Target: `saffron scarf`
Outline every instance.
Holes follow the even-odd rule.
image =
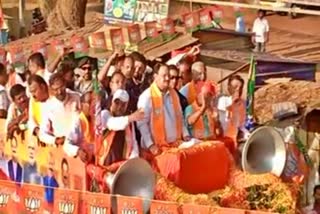
[[[110,131],[108,132],[107,132],[102,144],[99,150],[98,151],[98,165],[103,166],[106,158],[109,155],[112,144],[117,142],[114,142],[114,138],[116,133],[115,131]],[[124,159],[129,159],[131,153],[133,148],[133,141],[134,139],[132,137],[131,125],[130,125],[126,128],[125,133],[125,143],[124,147],[123,154]]]
[[[214,116],[212,112],[206,111],[195,123],[192,127],[193,131],[194,137],[201,140],[213,140],[214,137],[215,139],[215,125]],[[209,132],[209,136],[205,136],[205,125],[203,119],[206,116],[208,120]],[[198,104],[197,104],[195,100],[192,105],[192,109],[193,113],[199,110],[200,108]]]
[[[161,147],[163,146],[168,147],[170,147],[169,143],[178,143],[176,142],[166,142],[166,136],[165,119],[164,108],[163,97],[162,93],[156,85],[155,83],[152,83],[150,87],[151,94],[152,110],[151,116],[152,122],[152,133],[155,144]],[[168,93],[172,101],[173,106],[175,114],[176,130],[177,136],[177,140],[180,140],[182,136],[182,114],[178,95],[173,89],[169,89]]]

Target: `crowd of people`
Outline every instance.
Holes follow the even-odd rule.
[[[178,147],[181,143],[195,139],[203,141],[209,141],[219,140],[225,143],[232,154],[236,155],[238,132],[248,133],[244,127],[246,113],[244,100],[241,98],[244,81],[239,75],[231,76],[228,81],[228,94],[219,94],[217,85],[207,79],[206,65],[197,58],[199,47],[196,46],[174,52],[172,59],[165,63],[158,62],[151,65],[142,54],[135,52],[126,55],[123,51],[117,51],[109,58],[104,66],[94,75],[94,70],[98,68],[92,58],[84,57],[75,64],[75,60],[65,57],[66,52],[61,53],[49,66],[41,53],[34,53],[27,60],[27,71],[21,71],[8,66],[0,65],[0,118],[6,118],[6,128],[7,140],[18,134],[28,133],[37,138],[39,146],[51,146],[62,147],[64,152],[71,157],[78,157],[86,163],[88,176],[97,179],[102,185],[106,173],[114,173],[123,162],[129,158],[140,157],[150,160],[164,151],[171,148]],[[84,146],[98,140],[97,135],[101,135],[101,145],[94,151]]]

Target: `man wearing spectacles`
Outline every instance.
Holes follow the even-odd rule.
[[[86,58],[81,59],[79,63],[79,67],[81,71],[81,76],[79,80],[75,83],[75,90],[80,93],[83,94],[84,94],[93,90],[92,75],[92,66],[89,58],[85,57]]]
[[[169,83],[170,87],[176,91],[179,97],[180,103],[182,110],[183,113],[185,109],[188,105],[188,102],[186,98],[179,92],[179,90],[181,87],[182,82],[182,78],[179,74],[179,71],[177,67],[173,65],[170,65],[169,68],[169,73],[170,81]]]

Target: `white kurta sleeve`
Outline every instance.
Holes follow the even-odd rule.
[[[257,33],[258,29],[257,30],[258,26],[257,20],[255,20],[253,24],[252,32],[255,33]]]
[[[47,109],[48,105],[47,107],[42,109],[43,111],[47,110],[46,111],[43,115],[43,119],[41,125],[40,123],[39,136],[40,141],[46,144],[50,145],[54,145],[56,137],[54,136],[50,133],[50,130],[52,127],[51,123],[52,124],[51,120],[52,116],[50,111],[51,110]]]
[[[102,130],[108,129],[113,131],[117,131],[124,130],[128,126],[129,122],[128,116],[124,116],[114,117],[111,115],[109,111],[105,110],[104,109],[101,113],[101,122]]]
[[[172,58],[168,61],[167,62],[166,64],[169,65],[175,65],[177,66],[182,59],[186,56],[186,53],[180,53],[182,54],[177,54],[176,56]]]
[[[142,142],[141,145],[143,148],[147,149],[154,144],[152,137],[151,130],[151,114],[152,110],[151,101],[151,97],[146,95],[148,91],[146,91],[139,97],[138,104],[138,109],[143,109],[144,111],[144,119],[140,121],[137,121],[137,126],[141,134],[141,138]]]
[[[131,154],[129,158],[131,159],[134,158],[139,157],[139,147],[136,139],[136,135],[134,126],[132,123],[132,130],[131,128],[132,132],[131,131],[132,135],[133,143],[132,147],[133,146]]]
[[[270,29],[269,24],[267,19],[264,19],[265,25],[265,31],[268,32],[269,32]]]
[[[63,149],[66,154],[71,157],[75,157],[77,155],[79,148],[79,147],[83,142],[84,136],[83,138],[83,133],[81,129],[81,126],[80,119],[77,119],[73,126],[70,130],[66,137],[65,141],[63,145]]]
[[[33,134],[34,131],[37,126],[36,122],[34,121],[32,103],[32,97],[29,101],[28,118],[28,127],[31,135],[32,134]]]

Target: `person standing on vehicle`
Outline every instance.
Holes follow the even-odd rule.
[[[258,17],[256,18],[254,22],[252,31],[253,35],[252,37],[252,41],[255,46],[254,52],[265,52],[265,47],[269,39],[269,24],[267,19],[265,18],[266,12],[262,10],[259,10],[258,13]]]

